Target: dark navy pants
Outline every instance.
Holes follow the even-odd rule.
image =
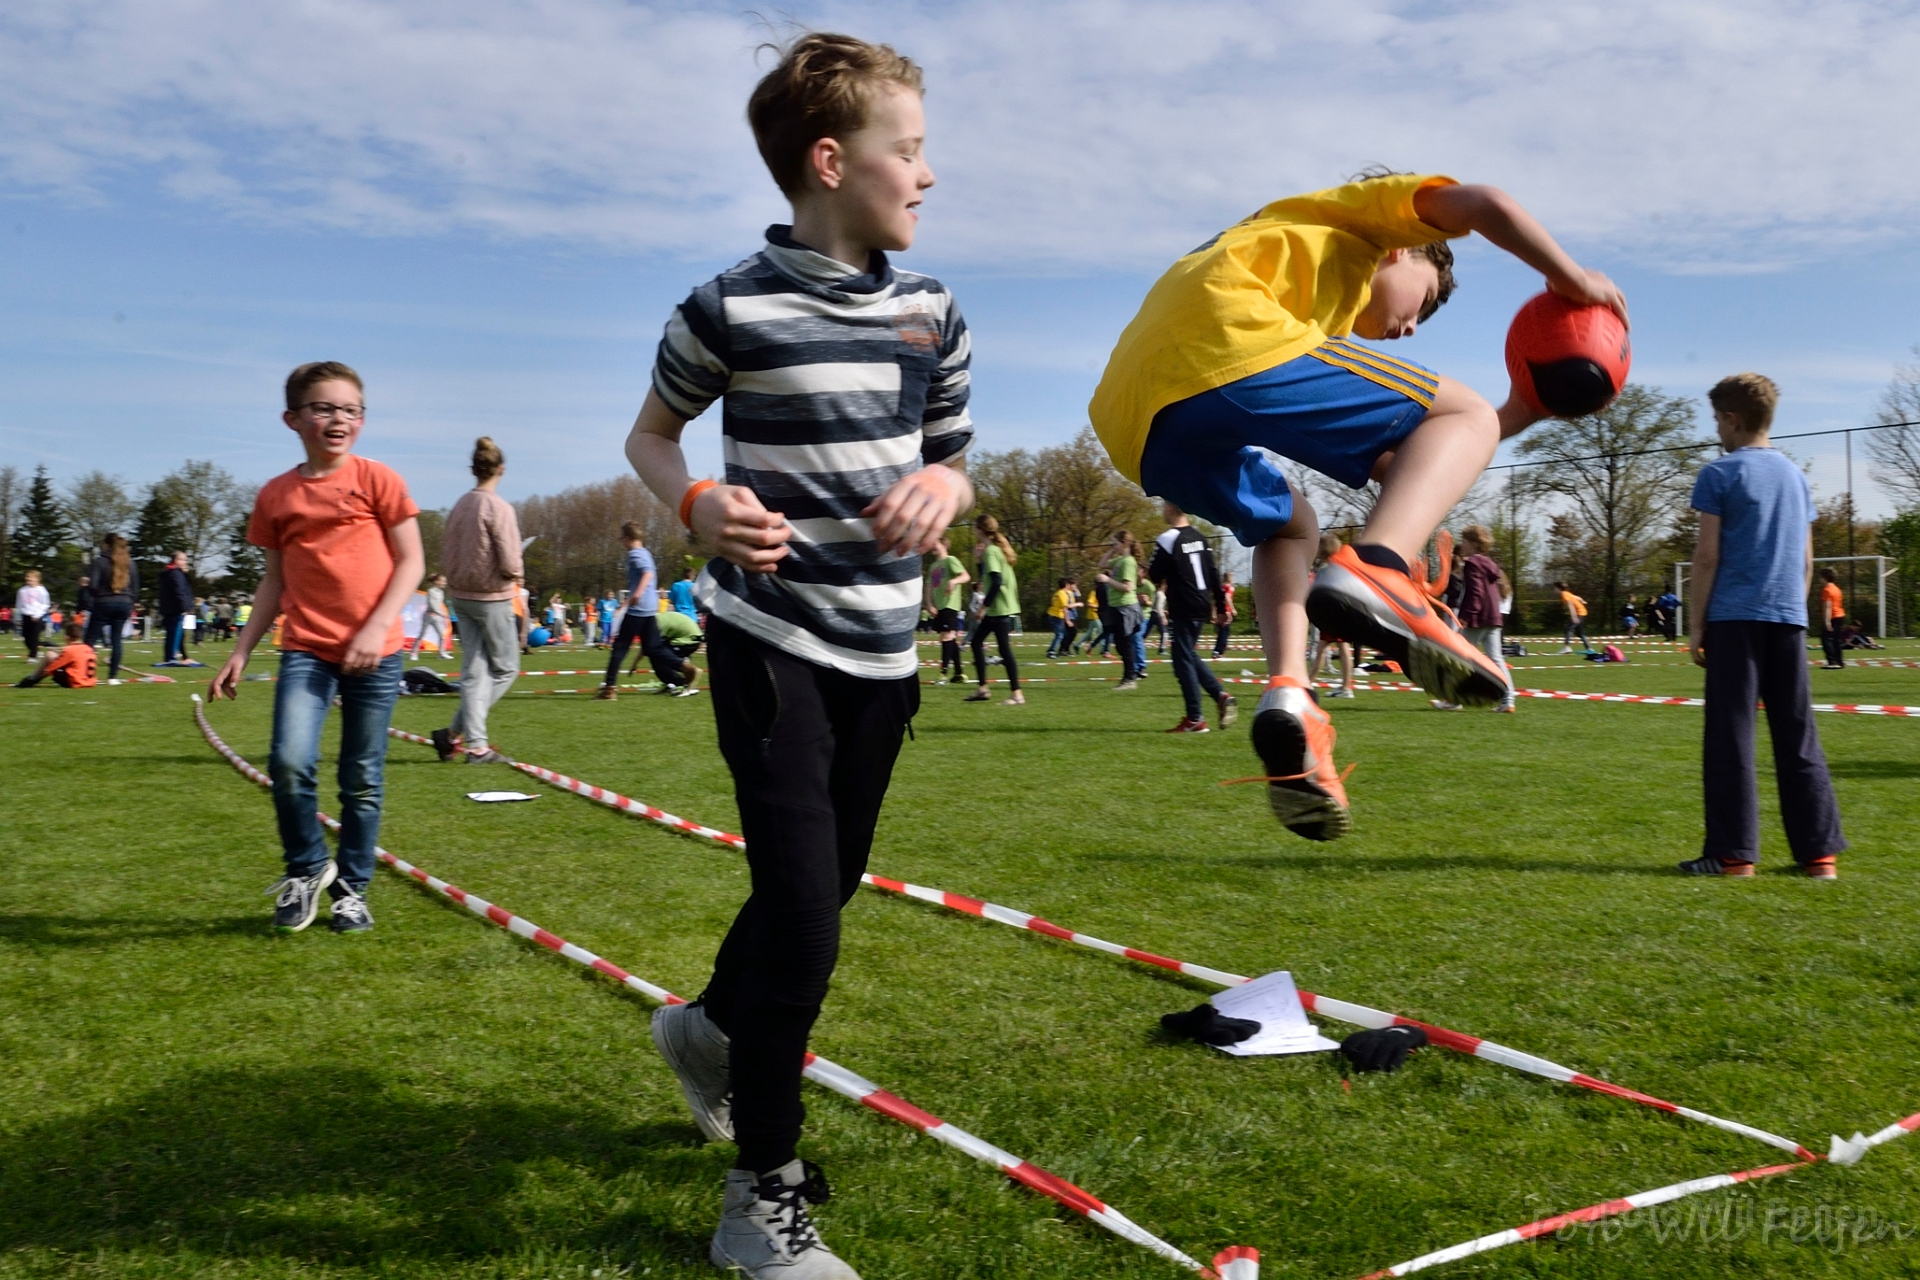
[[[1701,852],[1726,863],[1759,861],[1759,823],[1755,752],[1756,702],[1764,702],[1771,739],[1781,815],[1794,859],[1803,864],[1847,848],[1811,705],[1804,627],[1772,622],[1728,621],[1707,623],[1704,749],[1705,836]]]

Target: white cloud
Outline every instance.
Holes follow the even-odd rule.
[[[851,2],[798,6],[801,21],[889,40],[928,65],[932,160],[943,181],[927,206],[923,245],[938,261],[1028,271],[1150,267],[1271,197],[1328,183],[1372,161],[1506,185],[1569,240],[1688,273],[1766,269],[1904,237],[1920,209],[1920,24],[1911,5],[1770,0],[1626,0],[1612,4],[1160,1],[918,6]],[[239,217],[392,234],[555,238],[696,257],[741,250],[782,207],[760,167],[741,117],[764,30],[736,9],[586,0],[467,0],[463,4],[303,0],[237,5],[209,0],[18,0],[0,20],[0,182],[76,200],[119,198],[154,182],[172,198]]]

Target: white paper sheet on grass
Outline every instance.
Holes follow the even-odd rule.
[[[1210,1001],[1223,1016],[1253,1020],[1261,1023],[1261,1030],[1249,1039],[1221,1047],[1224,1052],[1238,1056],[1276,1055],[1337,1050],[1339,1044],[1322,1036],[1308,1020],[1289,971],[1278,971],[1217,993]]]
[[[508,791],[486,791],[466,794],[468,799],[480,802],[502,802],[531,801],[537,799],[537,795]]]

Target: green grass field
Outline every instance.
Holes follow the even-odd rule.
[[[280,867],[270,803],[201,741],[183,684],[0,692],[0,1277],[700,1277],[731,1147],[703,1145],[647,1035],[645,1002],[383,870],[373,888],[374,934],[272,936],[265,889]],[[1092,678],[1114,668],[1033,665],[1029,706],[962,705],[960,688],[929,688],[878,834],[875,872],[987,898],[1114,941],[1247,974],[1290,968],[1306,988],[1479,1034],[1635,1088],[1796,1138],[1810,1146],[1920,1110],[1919,723],[1853,714],[1820,717],[1852,848],[1834,885],[1792,877],[1766,782],[1767,862],[1756,880],[1698,882],[1672,870],[1698,850],[1698,709],[1523,700],[1518,716],[1436,713],[1417,694],[1371,693],[1332,706],[1356,811],[1350,838],[1317,846],[1280,832],[1255,788],[1214,785],[1256,770],[1244,730],[1169,739],[1180,703],[1165,665],[1132,695]],[[1683,1179],[1777,1162],[1769,1147],[1629,1104],[1430,1048],[1397,1075],[1343,1079],[1327,1056],[1238,1060],[1160,1035],[1157,1016],[1204,999],[1204,985],[980,920],[863,891],[847,910],[843,959],[815,1046],[929,1111],[1081,1185],[1202,1261],[1230,1242],[1258,1247],[1265,1277],[1352,1277],[1486,1232]],[[383,844],[394,853],[690,997],[746,887],[740,857],[543,787],[502,767],[439,765],[429,750],[394,743]],[[870,1280],[893,1277],[1172,1277],[1180,1272],[970,1160],[825,1091],[812,1090],[805,1153],[825,1166],[837,1194],[818,1215],[829,1240]],[[1452,1276],[1920,1276],[1920,1135],[1847,1168],[1820,1166],[1436,1269]],[[513,694],[495,714],[495,738],[512,753],[730,830],[736,814],[706,699]],[[1523,686],[1697,694],[1700,674],[1674,655],[1620,668],[1545,657],[1523,664]],[[1814,671],[1816,701],[1920,704],[1920,669]],[[234,748],[264,766],[272,686],[252,683],[212,718]],[[419,733],[446,722],[451,700],[404,699],[395,724]],[[541,791],[531,804],[477,805],[462,795],[485,786]],[[521,688],[581,688],[583,678],[528,678]],[[535,665],[593,666],[578,649]]]

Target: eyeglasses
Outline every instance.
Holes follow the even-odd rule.
[[[317,421],[336,417],[349,421],[361,421],[365,416],[365,405],[336,405],[325,402],[310,402],[300,407]]]

